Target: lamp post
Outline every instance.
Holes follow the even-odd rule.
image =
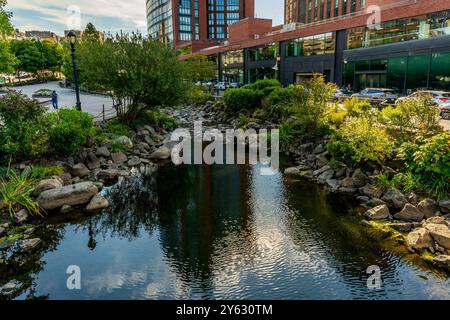
[[[81,111],[80,92],[78,80],[78,71],[76,59],[75,54],[75,45],[77,40],[77,36],[73,30],[69,32],[67,36],[70,44],[71,50],[71,54],[73,66],[74,77],[76,96],[76,109],[80,111]]]
[[[281,56],[278,54],[276,58],[277,72],[277,79],[280,83],[281,81]]]
[[[227,82],[227,68],[228,64],[226,63],[224,63],[224,81]]]

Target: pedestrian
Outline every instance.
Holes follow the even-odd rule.
[[[54,110],[58,110],[58,95],[55,90],[54,92],[53,90],[52,96],[51,94],[52,103]]]

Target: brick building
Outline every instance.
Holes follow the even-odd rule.
[[[228,26],[244,18],[254,16],[254,0],[147,0],[147,10],[148,32],[151,37],[158,39],[178,49],[182,49],[186,52],[198,51],[199,49],[218,44],[228,38]]]
[[[370,87],[391,87],[403,92],[413,89],[426,87],[438,89],[450,90],[450,0],[380,0],[350,1],[339,0],[337,14],[328,11],[330,1],[323,1],[323,16],[321,0],[316,1],[286,0],[285,26],[271,27],[271,20],[248,18],[229,26],[229,40],[221,45],[201,49],[196,52],[206,55],[217,63],[217,72],[220,79],[248,83],[265,78],[277,78],[285,85],[305,81],[315,73],[322,73],[328,80],[343,85],[351,85],[355,91]],[[311,19],[309,10],[305,11],[305,20],[300,9],[305,4],[307,8],[312,4]]]

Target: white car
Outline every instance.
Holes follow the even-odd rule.
[[[441,91],[423,90],[425,91],[417,91],[406,97],[402,97],[397,100],[398,101],[403,101],[406,99],[415,98],[421,96],[427,95],[431,98],[432,98],[436,106],[441,106],[446,104],[450,104],[450,94],[449,92]]]
[[[391,103],[395,102],[398,98],[398,96],[393,89],[379,88],[366,88],[360,92],[352,95],[352,97],[355,97],[361,99],[385,101],[389,103]]]

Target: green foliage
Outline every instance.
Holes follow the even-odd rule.
[[[11,21],[12,13],[4,9],[7,3],[7,0],[0,0],[0,38],[4,37],[5,36],[13,34],[14,30],[13,25],[12,27]]]
[[[79,147],[86,143],[88,137],[94,134],[93,129],[93,121],[91,116],[87,113],[80,112],[74,109],[62,109],[56,113],[49,114],[49,143],[51,148],[54,153],[66,156],[70,155],[79,149]]]
[[[11,51],[9,42],[5,40],[0,40],[0,73],[5,73],[10,74],[14,72],[14,68],[17,62],[17,60],[13,53]]]
[[[394,144],[392,140],[388,135],[385,130],[370,119],[365,116],[360,118],[352,118],[339,129],[334,141],[329,150],[331,155],[338,160],[348,164],[359,163],[370,161],[381,163],[392,157],[394,150]],[[351,160],[349,159],[351,155]]]
[[[159,110],[155,110],[153,111],[149,111],[146,113],[146,117],[145,119],[146,123],[150,123],[162,128],[168,131],[174,130],[177,126],[178,125],[176,121],[176,119],[166,112]]]
[[[110,152],[116,153],[121,152],[125,153],[129,150],[122,144],[117,142],[114,142],[111,146],[110,150],[112,151]]]
[[[204,105],[209,101],[212,101],[213,99],[212,95],[209,89],[203,86],[192,86],[191,90],[189,91],[188,98],[188,103],[199,106]]]
[[[132,138],[131,131],[130,127],[125,124],[121,123],[117,121],[110,121],[112,122],[108,122],[104,125],[97,131],[96,136],[100,140],[102,141],[108,139],[113,139],[122,136],[127,136],[128,138]]]
[[[86,27],[83,33],[83,42],[98,42],[100,41],[99,34],[100,36],[99,32],[94,25],[90,22],[86,25]]]
[[[292,125],[289,121],[285,121],[280,124],[278,128],[279,130],[279,142],[281,147],[284,148],[288,147],[293,141],[295,136],[294,135],[294,129]]]
[[[255,91],[264,91],[267,96],[276,88],[281,87],[281,85],[278,80],[272,79],[266,79],[264,80],[259,80],[251,84],[245,85],[243,88]]]
[[[228,110],[234,111],[247,110],[253,110],[260,107],[261,103],[261,96],[260,91],[256,91],[246,88],[241,88],[237,89],[229,89],[225,91],[224,96],[224,101],[226,105]]]
[[[372,108],[370,103],[367,101],[363,101],[358,99],[358,98],[352,97],[354,98],[344,100],[343,105],[344,108],[348,116],[353,117],[357,117],[366,115]]]
[[[44,166],[35,165],[27,167],[23,172],[33,180],[38,181],[49,178],[53,176],[59,176],[63,174],[64,172],[64,167],[60,165],[50,166]]]
[[[174,51],[159,41],[146,38],[138,34],[119,34],[113,38],[109,38],[102,42],[85,42],[78,44],[77,48],[81,82],[86,88],[107,92],[113,97],[120,120],[131,122],[139,118],[148,110],[161,106],[173,106],[185,98],[190,85],[188,81],[189,75],[186,65],[179,61]],[[70,71],[65,68],[65,72]]]
[[[188,75],[188,79],[193,82],[202,81],[208,80],[214,77],[216,73],[215,66],[215,62],[208,60],[207,56],[201,55],[196,55],[184,61],[185,66],[186,64]]]
[[[249,122],[249,119],[247,115],[240,113],[237,120],[237,126],[240,128],[246,129]]]
[[[439,124],[439,112],[437,108],[433,107],[433,100],[427,95],[420,95],[416,98],[411,98],[403,100],[398,103],[396,107],[390,107],[383,109],[378,120],[387,127],[391,136],[396,139],[399,144],[403,142],[413,141],[417,139],[423,139],[434,135],[442,131],[442,128]]]
[[[14,170],[9,170],[4,177],[0,177],[0,204],[6,207],[10,217],[13,221],[14,212],[21,208],[25,208],[30,213],[36,215],[41,215],[41,209],[32,197],[32,193],[34,192],[35,180],[30,177],[29,173],[25,172],[21,174],[16,173]]]

